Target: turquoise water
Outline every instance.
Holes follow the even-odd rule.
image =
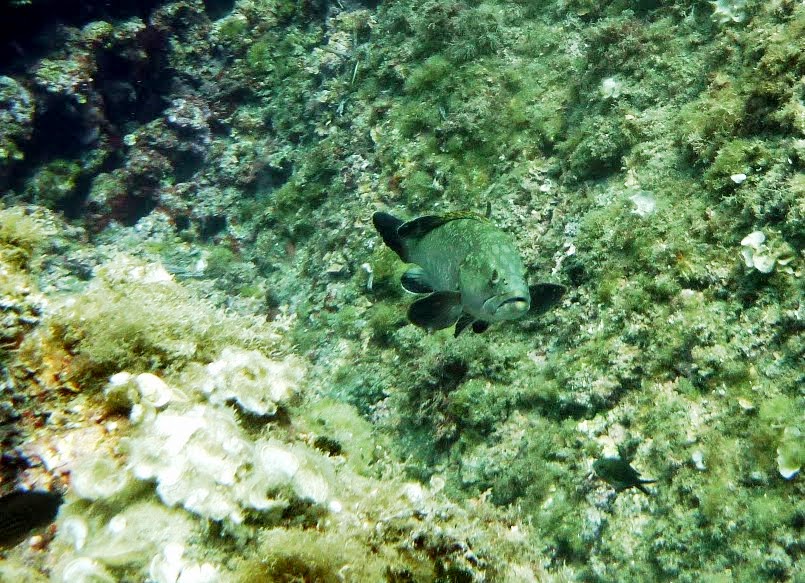
[[[65,499],[53,524],[42,527],[33,506],[23,542],[0,549],[0,581],[252,582],[261,581],[803,581],[805,437],[803,270],[805,178],[805,5],[791,1],[614,2],[266,0],[79,3],[29,0],[0,8],[0,482],[0,494],[31,489],[60,493]],[[371,222],[377,210],[437,227],[456,211],[487,215],[492,228],[505,232],[525,265],[528,284],[548,283],[565,292],[550,310],[509,320],[475,310],[460,334],[410,324],[407,311],[420,297],[400,287],[408,266],[382,241]],[[487,249],[476,250],[481,266],[443,245],[432,256],[473,273],[446,302],[466,309],[471,280],[475,301],[502,278]]]

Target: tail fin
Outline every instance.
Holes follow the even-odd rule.
[[[404,249],[402,241],[398,233],[398,229],[405,222],[390,214],[377,211],[372,216],[373,225],[381,236],[385,244],[391,249],[404,261],[406,261]]]
[[[530,313],[533,315],[541,315],[548,311],[559,303],[567,289],[566,287],[560,284],[546,283],[539,283],[529,287],[531,302]]]

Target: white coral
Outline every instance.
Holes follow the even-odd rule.
[[[210,563],[198,564],[189,563],[183,558],[184,546],[179,543],[170,543],[157,555],[151,561],[149,570],[150,580],[156,583],[214,583],[220,580],[219,572]]]
[[[741,244],[742,247],[741,254],[747,267],[754,268],[763,273],[772,273],[776,262],[776,259],[765,243],[766,239],[765,234],[761,231],[754,231],[742,239]]]
[[[274,415],[278,406],[288,401],[296,391],[302,374],[300,365],[291,359],[279,361],[269,359],[259,352],[227,348],[222,351],[219,359],[207,365],[207,377],[201,388],[209,397],[210,403],[219,404],[233,399],[246,411],[259,415]]]
[[[98,562],[86,557],[82,557],[72,561],[65,566],[62,571],[59,580],[65,583],[115,583],[116,579],[102,566]]]
[[[242,434],[230,409],[197,405],[183,413],[167,411],[158,414],[154,420],[143,427],[142,435],[127,442],[130,453],[129,464],[135,476],[140,479],[156,479],[157,492],[164,503],[170,506],[181,504],[189,511],[217,520],[227,518],[236,523],[242,522],[242,511],[230,491],[235,482],[238,470],[252,460],[251,445]]]
[[[714,6],[713,18],[722,25],[731,22],[737,23],[742,22],[746,19],[745,8],[747,3],[746,0],[717,0],[710,3]]]
[[[124,469],[114,459],[100,455],[79,460],[71,470],[71,485],[74,492],[82,499],[94,501],[109,498],[123,491],[128,485],[130,478]]]
[[[805,438],[799,428],[793,426],[784,428],[783,438],[781,443],[777,450],[777,458],[778,470],[780,474],[784,479],[789,480],[798,474],[802,466],[803,456],[805,456]]]
[[[190,512],[216,520],[228,520],[238,525],[244,519],[244,510],[249,508],[262,511],[283,507],[287,504],[280,500],[290,495],[324,505],[328,501],[330,486],[322,470],[328,463],[324,457],[277,441],[252,443],[237,424],[234,411],[227,407],[198,404],[184,411],[168,409],[143,422],[139,433],[126,441],[131,472],[140,480],[155,480],[158,497],[168,506],[180,505]]]

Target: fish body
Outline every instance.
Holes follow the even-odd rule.
[[[474,332],[483,332],[491,323],[520,318],[536,307],[541,312],[556,304],[565,290],[564,286],[553,284],[540,284],[528,288],[526,270],[520,254],[509,235],[494,225],[488,218],[474,213],[462,212],[425,216],[405,222],[386,213],[378,212],[373,215],[373,224],[387,245],[405,262],[416,264],[402,278],[403,287],[410,292],[429,295],[414,302],[408,312],[409,319],[416,325],[433,330],[456,325],[456,335],[471,323]]]
[[[644,487],[644,484],[657,482],[654,479],[642,479],[639,472],[631,466],[629,462],[618,457],[605,457],[594,462],[593,468],[596,474],[602,479],[611,485],[617,491],[621,491],[633,487],[648,495],[651,493]]]
[[[20,543],[33,529],[50,524],[55,518],[62,503],[62,497],[58,494],[45,491],[16,491],[0,498],[0,547],[10,547]]]

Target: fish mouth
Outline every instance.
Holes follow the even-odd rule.
[[[519,318],[527,312],[530,308],[530,298],[521,294],[504,294],[506,295],[497,296],[489,299],[486,303],[491,309],[490,311],[494,314],[494,318],[498,320],[507,320]]]
[[[516,296],[509,298],[505,299],[504,301],[500,303],[499,308],[508,305],[513,305],[518,308],[526,305],[526,310],[529,303],[528,299],[522,296]]]

